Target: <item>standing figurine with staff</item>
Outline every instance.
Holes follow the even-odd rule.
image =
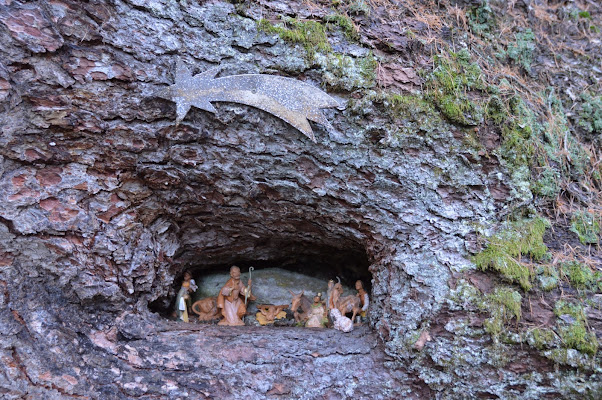
[[[246,313],[248,301],[254,301],[255,299],[251,292],[252,281],[251,278],[251,271],[255,269],[251,266],[248,273],[250,274],[247,287],[240,281],[241,275],[240,268],[234,265],[230,269],[230,278],[222,288],[217,298],[217,306],[224,318],[217,324],[232,326],[245,325],[242,319]]]

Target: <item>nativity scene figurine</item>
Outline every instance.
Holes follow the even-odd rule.
[[[207,297],[197,301],[192,304],[192,310],[198,317],[198,321],[211,321],[220,318],[221,314],[217,307],[217,297]]]
[[[360,280],[356,280],[355,287],[358,292],[357,295],[360,301],[360,312],[358,316],[358,322],[366,318],[369,306],[369,297],[363,286],[363,282]]]
[[[257,305],[258,313],[256,314],[256,318],[259,324],[262,325],[273,324],[277,320],[285,318],[287,314],[284,310],[288,308],[288,304],[282,305],[269,305],[264,304],[260,305]]]
[[[221,289],[217,298],[217,307],[221,312],[223,318],[217,325],[238,326],[245,325],[243,318],[246,313],[248,301],[254,301],[255,299],[251,292],[252,281],[249,277],[246,287],[241,281],[241,273],[240,268],[233,265],[230,269],[230,278]]]
[[[320,292],[314,298],[304,327],[319,328],[324,328],[328,321],[326,309],[325,305],[322,301]]]
[[[190,294],[192,291],[191,284],[189,280],[184,280],[181,285],[181,287],[176,297],[176,313],[178,319],[185,322],[189,322],[189,315],[188,310],[190,307],[191,298]]]

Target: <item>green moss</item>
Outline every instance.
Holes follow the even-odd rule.
[[[485,330],[497,341],[500,335],[504,330],[504,325],[514,318],[519,322],[521,315],[521,307],[522,297],[518,292],[508,288],[497,288],[492,294],[486,295],[481,305],[490,312],[491,317],[484,321]]]
[[[554,310],[555,315],[559,317],[563,315],[568,315],[572,316],[575,320],[583,322],[586,318],[583,309],[581,305],[563,300],[560,300],[556,302]]]
[[[581,144],[574,136],[569,128],[565,110],[560,100],[555,94],[553,89],[549,88],[546,92],[546,97],[549,111],[547,120],[544,124],[543,147],[545,158],[538,160],[539,165],[555,169],[558,175],[566,179],[571,178],[578,179],[582,178],[589,163],[589,156],[587,152]]]
[[[341,28],[342,31],[347,38],[353,40],[358,40],[359,36],[358,32],[351,18],[343,14],[335,13],[336,14],[331,14],[324,17],[324,21],[325,21]]]
[[[506,229],[491,238],[487,248],[472,259],[480,270],[486,270],[491,269],[499,273],[506,279],[512,282],[519,283],[524,290],[530,290],[532,286],[531,281],[532,274],[530,269],[519,261],[521,256],[528,256],[535,260],[541,260],[547,252],[547,248],[543,242],[543,235],[549,224],[548,220],[538,217],[531,220],[511,223]]]
[[[487,104],[485,113],[488,118],[494,121],[494,123],[499,124],[503,123],[508,117],[508,113],[505,105],[498,95],[494,95],[490,97],[490,98]]]
[[[564,347],[575,349],[583,353],[593,355],[597,352],[599,346],[595,333],[587,331],[587,319],[582,305],[562,300],[560,300],[555,305],[554,313],[567,323],[563,326],[559,326],[559,334]],[[562,316],[568,316],[573,317],[573,322]]]
[[[357,63],[360,69],[360,75],[366,80],[372,83],[376,82],[376,70],[378,66],[378,62],[371,51],[365,56],[357,58]]]
[[[469,121],[474,119],[478,120],[482,114],[481,108],[473,102],[465,98],[460,98],[453,95],[444,95],[438,98],[438,105],[441,111],[451,122],[462,125],[471,125],[473,123]]]
[[[561,270],[564,275],[575,288],[584,289],[594,287],[595,289],[597,282],[597,278],[596,276],[589,266],[575,261],[564,263],[561,264]]]
[[[500,154],[511,170],[515,170],[522,166],[531,166],[536,149],[535,138],[539,129],[534,113],[530,110],[521,98],[517,97],[512,97],[508,102],[509,115],[506,121],[502,127],[502,143],[500,149]]]
[[[579,17],[582,18],[591,19],[591,16],[589,12],[587,11],[580,11],[578,14]]]
[[[259,20],[257,23],[259,30],[269,33],[278,34],[284,40],[294,43],[299,43],[304,47],[310,60],[312,60],[315,54],[318,52],[328,53],[332,51],[331,47],[328,41],[326,33],[326,27],[319,22],[310,20],[304,21],[291,18],[285,18],[280,24],[273,25],[268,21],[264,19]]]
[[[436,112],[430,103],[421,96],[409,94],[410,95],[404,95],[392,93],[388,93],[384,99],[384,104],[392,111],[395,116],[408,117],[413,117],[418,120],[420,114],[426,114],[432,116],[434,116]]]
[[[599,346],[595,333],[588,331],[582,322],[576,322],[566,327],[561,327],[559,332],[561,340],[566,348],[572,348],[589,355],[595,355]]]
[[[571,231],[577,234],[581,243],[584,244],[595,244],[599,242],[600,228],[600,223],[594,214],[587,211],[578,211],[573,214],[571,221]]]
[[[485,84],[482,72],[477,63],[470,63],[471,56],[467,49],[463,49],[456,53],[442,54],[434,57],[435,68],[427,79],[427,95],[442,113],[447,118],[452,122],[461,125],[477,125],[482,121],[484,113],[480,102],[470,99],[466,92],[476,90],[485,91]]]

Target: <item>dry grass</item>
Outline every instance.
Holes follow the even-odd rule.
[[[542,2],[541,4],[533,3],[531,5],[532,12],[534,17],[541,22],[549,24],[558,22],[559,20],[555,13],[561,5],[549,5],[546,1],[545,6]],[[553,13],[549,12],[553,10]]]
[[[468,30],[468,20],[466,14],[466,12],[456,4],[455,6],[449,8],[448,11],[449,15],[455,18],[457,26],[460,27],[465,30]]]

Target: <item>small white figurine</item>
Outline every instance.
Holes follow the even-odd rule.
[[[351,319],[341,314],[337,308],[333,308],[330,312],[330,315],[334,323],[334,328],[343,332],[348,332],[352,331],[354,327],[353,323]]]

